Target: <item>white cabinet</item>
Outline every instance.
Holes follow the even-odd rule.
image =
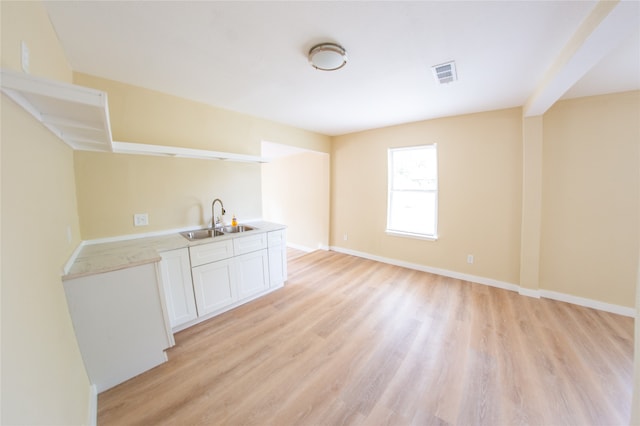
[[[175,250],[160,253],[162,260],[160,263],[160,269],[165,298],[170,324],[172,328],[182,325],[197,318],[198,314],[196,308],[191,272],[191,266],[189,258],[189,252],[187,248]]]
[[[243,299],[267,290],[269,287],[269,269],[267,249],[252,252],[241,255],[234,258],[237,272],[237,286],[239,299]]]
[[[199,316],[204,316],[219,310],[234,303],[238,298],[235,284],[236,279],[234,263],[232,259],[225,259],[192,268],[193,282],[195,293],[195,299]]]
[[[268,232],[268,252],[269,274],[269,282],[271,288],[277,288],[283,286],[285,281],[287,280],[287,262],[286,239],[286,230],[279,230],[277,231]]]
[[[193,267],[224,259],[231,258],[234,254],[234,245],[233,240],[224,240],[190,247],[191,266]]]
[[[267,236],[265,232],[257,234],[239,237],[233,240],[233,249],[236,256],[256,251],[267,248]]]
[[[235,265],[237,272],[237,286],[240,299],[244,299],[269,289],[269,267],[267,249],[267,233],[261,233],[239,237],[233,240],[235,259]]]
[[[159,289],[156,264],[152,263],[134,267],[77,278],[64,281],[64,285],[67,301],[79,347],[91,382],[101,392],[127,380],[167,360],[164,350],[173,345],[173,337],[165,322]]]
[[[231,238],[223,238],[206,243],[195,244],[187,248],[162,253],[161,271],[168,314],[172,329],[178,331],[247,302],[282,286],[287,279],[285,230],[268,232],[251,232],[244,234],[236,234]]]

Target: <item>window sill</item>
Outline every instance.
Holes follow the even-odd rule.
[[[384,231],[387,235],[408,238],[417,239],[429,241],[435,241],[439,240],[437,235],[433,236],[423,234],[419,234],[406,232],[395,231],[389,230]]]

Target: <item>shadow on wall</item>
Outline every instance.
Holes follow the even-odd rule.
[[[287,225],[287,244],[303,250],[311,251],[320,248],[327,248],[329,240],[330,188],[329,154],[270,142],[262,142],[262,156],[272,160],[262,165],[262,193],[263,219],[269,221]]]

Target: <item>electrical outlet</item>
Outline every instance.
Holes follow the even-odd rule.
[[[468,254],[467,257],[467,263],[469,264],[473,264],[474,262],[474,255],[472,254]]]
[[[149,224],[148,215],[147,213],[143,213],[141,214],[134,214],[134,226],[146,226]]]
[[[348,234],[346,233],[344,233],[343,238],[344,241],[347,241],[348,239]]]
[[[67,225],[66,233],[67,241],[70,244],[72,241],[72,233],[71,226],[69,225]]]

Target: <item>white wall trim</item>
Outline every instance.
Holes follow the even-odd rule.
[[[636,312],[635,308],[612,304],[595,300],[557,292],[543,289],[541,289],[540,292],[541,297],[573,304],[581,306],[625,316],[635,318],[636,316]]]
[[[534,298],[538,298],[539,299],[541,297],[540,292],[540,290],[536,289],[532,289],[518,286],[518,293],[521,295]]]
[[[297,250],[303,251],[307,253],[309,253],[315,250],[315,249],[302,245],[297,244],[289,242],[287,242],[286,246]]]
[[[318,250],[322,250],[327,251],[330,249],[328,246],[320,245],[316,248],[312,248],[307,246],[302,245],[289,242],[287,242],[287,247],[288,247],[308,253]]]
[[[521,287],[516,284],[500,281],[489,278],[421,265],[389,258],[373,255],[366,253],[334,246],[331,246],[329,250],[341,253],[355,256],[394,265],[462,280],[517,292],[521,295],[529,297],[537,298],[541,297],[573,304],[612,313],[634,318],[636,317],[636,312],[635,308],[627,307],[552,291],[543,289],[537,290]]]
[[[97,426],[98,399],[98,395],[97,388],[95,384],[91,384],[89,387],[89,401],[88,414],[87,425],[92,426]]]
[[[518,285],[489,278],[483,277],[437,268],[412,263],[383,257],[357,251],[332,246],[330,250],[385,263],[431,273],[448,277],[477,283],[499,288],[518,292],[519,287]]]
[[[82,240],[73,252],[63,267],[62,275],[67,275],[82,249],[86,244],[86,242]]]

